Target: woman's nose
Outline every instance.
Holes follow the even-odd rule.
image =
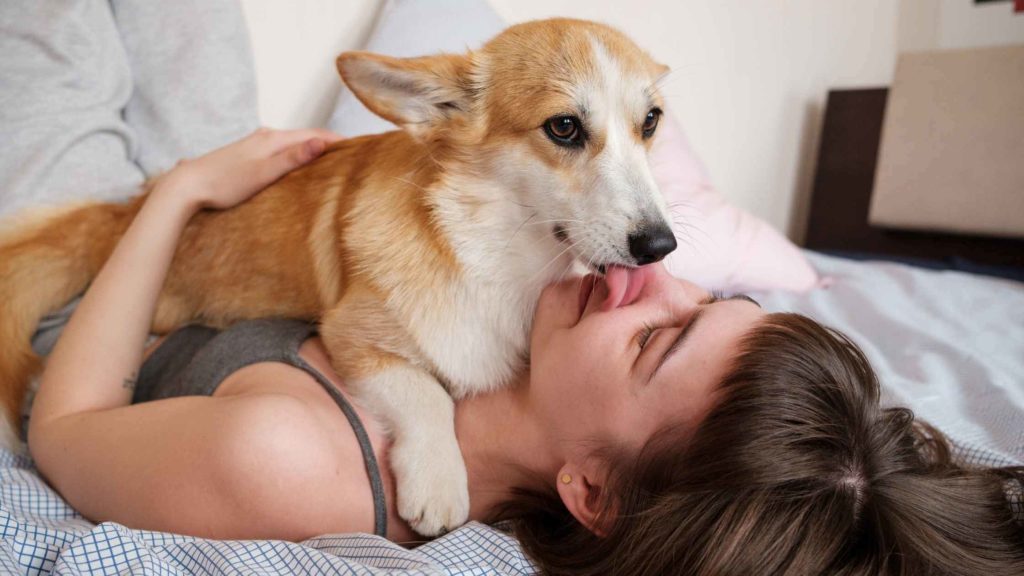
[[[693,283],[670,274],[661,262],[644,267],[650,269],[647,274],[645,287],[636,300],[655,298],[670,302],[673,307],[683,307],[687,308],[697,304],[708,296],[707,291]]]

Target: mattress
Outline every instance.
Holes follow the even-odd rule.
[[[879,375],[885,404],[907,406],[946,433],[953,441],[956,457],[971,465],[1024,465],[1024,284],[958,272],[933,271],[895,263],[853,261],[809,252],[809,258],[825,279],[822,287],[804,294],[775,292],[751,294],[768,310],[801,312],[846,333],[863,348]],[[496,574],[522,575],[536,572],[514,539],[504,532],[475,522],[410,551],[371,534],[325,535],[300,543],[276,541],[212,541],[170,534],[129,529],[114,523],[92,524],[75,511],[41,480],[29,458],[0,450],[0,571],[11,573],[103,574],[110,573],[172,574],[438,574],[471,575]]]

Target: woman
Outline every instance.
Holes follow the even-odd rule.
[[[951,465],[946,443],[937,433],[915,423],[908,411],[879,409],[877,381],[860,352],[848,340],[800,316],[766,313],[747,298],[718,299],[653,267],[637,297],[608,312],[600,309],[606,290],[602,282],[565,281],[545,289],[535,314],[529,369],[515,386],[457,404],[456,430],[469,472],[472,520],[510,520],[529,553],[551,573],[604,574],[914,573],[1007,574],[1024,571],[1024,539],[1004,494],[1004,481],[1020,477],[1020,471],[967,471]],[[47,362],[30,420],[29,447],[41,473],[84,515],[136,527],[220,538],[305,538],[325,532],[375,531],[399,542],[416,538],[396,514],[384,429],[346,397],[320,342],[305,324],[284,321],[247,323],[220,334],[196,326],[176,332],[157,347],[143,348],[158,294],[182,229],[197,210],[230,208],[321,152],[334,136],[318,131],[261,132],[177,167],[156,182],[137,217],[82,300]]]

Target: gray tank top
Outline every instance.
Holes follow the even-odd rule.
[[[141,368],[132,403],[189,395],[211,395],[226,377],[245,366],[261,362],[282,362],[300,369],[311,375],[333,398],[353,428],[363,456],[373,495],[375,514],[375,534],[386,537],[387,510],[384,490],[377,461],[364,426],[348,401],[322,374],[299,356],[298,350],[303,341],[317,333],[315,325],[303,321],[286,319],[261,319],[242,322],[222,331],[199,325],[186,326],[171,333],[146,360]]]

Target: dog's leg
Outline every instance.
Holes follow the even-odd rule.
[[[455,528],[465,522],[469,511],[469,499],[465,464],[455,436],[454,425],[454,402],[433,376],[407,363],[397,363],[378,373],[355,380],[356,394],[384,419],[390,428],[392,442],[389,459],[396,483],[398,513],[420,534],[434,536]]]
[[[454,402],[438,380],[427,371],[408,361],[414,352],[407,347],[405,332],[396,327],[387,326],[389,315],[373,296],[347,294],[340,305],[327,313],[321,322],[321,333],[334,365],[352,391],[388,428],[393,442],[389,452],[389,460],[396,483],[398,513],[420,534],[433,536],[461,525],[468,518],[469,504],[467,473],[454,430]]]

